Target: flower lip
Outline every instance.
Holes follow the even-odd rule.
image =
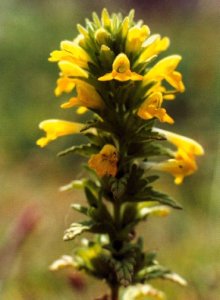
[[[118,54],[114,61],[112,65],[112,72],[106,74],[98,78],[99,81],[107,81],[115,79],[115,80],[122,81],[134,80],[134,81],[143,79],[143,76],[135,72],[132,72],[130,69],[130,62],[126,54],[122,53]]]

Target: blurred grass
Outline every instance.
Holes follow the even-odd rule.
[[[9,276],[0,291],[3,300],[49,299],[57,300],[68,299],[91,299],[106,289],[105,285],[92,279],[88,279],[88,286],[82,294],[73,290],[68,282],[67,273],[51,274],[48,270],[48,265],[62,254],[71,254],[74,244],[62,242],[63,231],[67,225],[81,216],[73,214],[69,207],[72,202],[85,201],[82,194],[74,192],[60,194],[57,187],[79,176],[81,170],[78,157],[56,158],[56,153],[71,142],[71,139],[60,140],[42,151],[35,146],[35,141],[41,134],[36,127],[40,120],[56,117],[67,119],[73,117],[71,112],[62,111],[58,108],[62,100],[54,98],[53,91],[58,72],[57,67],[47,62],[47,57],[52,50],[57,49],[60,41],[66,39],[72,39],[76,34],[76,24],[83,21],[85,17],[90,17],[92,10],[100,11],[104,5],[111,11],[120,11],[126,14],[134,3],[136,10],[136,19],[143,18],[154,33],[159,32],[170,37],[172,43],[168,53],[179,53],[184,57],[180,66],[187,89],[185,93],[178,96],[176,101],[169,104],[168,110],[175,118],[176,122],[172,130],[194,138],[204,145],[207,154],[199,160],[199,171],[192,177],[186,179],[184,185],[180,187],[173,186],[173,180],[164,176],[160,182],[161,188],[173,195],[185,207],[182,212],[174,211],[170,217],[163,220],[153,219],[139,227],[139,232],[145,235],[147,250],[157,249],[159,253],[159,260],[189,280],[189,286],[183,289],[172,284],[159,282],[155,283],[167,291],[168,299],[189,300],[217,300],[220,290],[218,283],[220,278],[219,254],[220,244],[219,231],[219,219],[220,209],[218,191],[220,177],[219,142],[220,136],[219,113],[220,47],[218,2],[195,1],[193,9],[183,7],[184,0],[172,5],[172,1],[163,2],[163,8],[167,6],[167,10],[161,9],[159,0],[148,10],[143,10],[141,1],[71,1],[3,0],[0,4],[0,59],[1,63],[0,84],[0,130],[1,144],[0,155],[0,175],[2,186],[0,193],[1,224],[0,229],[0,243],[3,245],[7,237],[7,228],[13,225],[18,213],[30,203],[36,203],[42,217],[36,229],[19,251]],[[75,137],[73,142],[79,142]]]

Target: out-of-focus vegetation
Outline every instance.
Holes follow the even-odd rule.
[[[159,184],[185,206],[183,211],[173,211],[171,216],[163,220],[150,220],[138,229],[145,237],[147,249],[158,251],[161,262],[169,266],[188,279],[189,286],[183,289],[171,284],[156,282],[158,286],[167,291],[168,299],[189,300],[217,300],[220,293],[219,283],[220,277],[220,236],[220,203],[218,199],[218,187],[220,180],[220,149],[219,100],[220,62],[219,58],[220,42],[220,11],[218,1],[193,0],[188,5],[185,0],[171,1],[127,1],[31,0],[2,0],[0,4],[0,59],[1,63],[0,82],[0,135],[1,139],[0,158],[1,177],[0,204],[1,217],[0,236],[0,249],[7,249],[8,253],[17,250],[12,259],[1,261],[1,268],[7,269],[3,280],[0,279],[0,298],[6,300],[32,300],[92,299],[106,289],[105,284],[71,273],[51,274],[48,270],[48,265],[63,253],[70,254],[74,246],[74,243],[63,243],[62,236],[64,228],[79,216],[70,210],[70,204],[79,198],[83,201],[83,195],[77,192],[58,193],[58,187],[74,178],[79,178],[81,170],[77,157],[56,158],[56,152],[63,148],[62,138],[42,151],[35,146],[35,140],[42,134],[36,129],[40,120],[57,117],[66,119],[75,117],[73,111],[63,111],[59,109],[60,99],[55,99],[53,92],[58,71],[56,66],[47,62],[47,57],[52,50],[57,49],[61,40],[76,37],[76,23],[83,23],[85,17],[90,17],[92,11],[100,12],[102,7],[107,7],[111,11],[120,11],[126,14],[133,6],[136,10],[136,19],[143,18],[154,33],[158,32],[171,38],[170,53],[179,53],[184,57],[180,66],[186,87],[186,92],[169,104],[168,112],[177,120],[171,130],[190,136],[200,142],[206,150],[206,155],[200,159],[199,170],[194,176],[187,178],[181,187],[174,186],[171,178],[163,177]],[[12,243],[20,234],[18,222],[27,206],[40,216],[36,221],[35,227],[27,227],[31,230],[25,243]],[[71,139],[64,139],[67,144],[71,143]],[[24,228],[28,226],[24,219]]]

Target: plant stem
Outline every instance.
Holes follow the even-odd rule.
[[[117,200],[119,199],[115,200],[114,207],[114,214],[115,224],[118,230],[119,229],[120,229],[121,226],[120,221],[120,211],[121,205],[119,201]]]
[[[119,288],[118,286],[112,286],[111,289],[111,300],[118,300],[118,296]]]

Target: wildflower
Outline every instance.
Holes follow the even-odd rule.
[[[188,176],[197,170],[196,156],[204,153],[202,146],[193,140],[162,129],[154,128],[154,119],[171,124],[175,123],[163,106],[163,100],[173,100],[178,92],[183,92],[185,88],[177,68],[182,56],[172,55],[164,58],[153,64],[153,59],[168,48],[170,43],[169,39],[158,34],[151,35],[148,25],[142,25],[142,21],[135,22],[133,9],[125,19],[119,14],[110,14],[104,8],[100,17],[94,12],[92,20],[86,19],[85,27],[78,25],[79,34],[70,41],[66,40],[60,43],[60,49],[51,52],[49,61],[58,63],[60,71],[54,95],[59,96],[63,93],[77,92],[68,99],[60,108],[77,107],[76,113],[82,114],[89,110],[93,111],[84,124],[53,119],[41,122],[39,128],[45,131],[45,136],[38,139],[37,144],[42,147],[61,136],[81,133],[86,136],[82,145],[74,145],[61,152],[60,155],[73,153],[88,157],[87,170],[92,176],[75,181],[61,188],[62,192],[71,188],[80,188],[84,190],[87,200],[86,205],[73,203],[72,208],[86,216],[85,220],[72,223],[64,234],[63,240],[72,240],[86,231],[98,235],[91,241],[83,239],[81,246],[74,250],[74,258],[63,256],[51,266],[52,271],[68,267],[84,270],[98,278],[104,278],[112,290],[112,298],[126,300],[131,299],[165,299],[165,294],[143,282],[159,277],[185,285],[184,281],[174,273],[169,272],[156,261],[154,253],[149,252],[145,253],[139,238],[135,236],[135,226],[150,215],[165,216],[169,214],[171,208],[179,208],[178,204],[167,195],[159,191],[152,185],[158,177],[144,171],[145,166],[173,175],[175,184],[180,184]],[[173,150],[168,149],[165,139],[175,146]],[[155,157],[155,162],[149,162],[150,157]],[[161,161],[167,153],[169,159]],[[119,294],[119,290],[123,285],[124,289]],[[107,201],[111,202],[111,206],[107,205]],[[93,176],[96,171],[97,176]]]
[[[88,108],[96,109],[100,110],[104,108],[104,103],[101,97],[98,93],[93,86],[85,82],[79,80],[75,80],[76,87],[77,93],[77,97],[73,97],[69,99],[69,101],[61,105],[62,108],[69,108],[75,106],[82,106]]]
[[[153,169],[162,171],[167,172],[171,174],[175,177],[175,183],[178,184],[182,183],[184,177],[192,174],[197,170],[197,166],[195,158],[196,155],[204,155],[204,150],[202,146],[194,140],[168,131],[157,128],[153,129],[159,133],[163,135],[166,139],[177,147],[177,151],[173,151],[174,158],[168,160],[160,163],[153,165]]]
[[[175,70],[181,59],[181,56],[177,55],[171,55],[161,60],[147,72],[143,79],[143,83],[145,84],[149,84],[151,82],[160,82],[165,79],[169,84],[177,90],[177,91],[182,92],[186,89],[185,88],[182,81],[182,77],[180,73],[176,71]]]
[[[204,150],[202,146],[199,143],[192,139],[178,134],[161,129],[157,128],[154,129],[154,130],[165,137],[169,142],[175,145],[178,149],[178,151],[180,150],[185,152],[189,155],[202,155],[204,154]]]
[[[164,51],[168,48],[170,43],[169,38],[165,37],[161,39],[161,37],[159,34],[155,34],[155,35],[150,36],[143,44],[142,46],[144,50],[143,49],[136,63],[138,64],[139,63],[145,62],[152,58],[153,57],[157,56],[160,52]]]
[[[101,149],[101,150],[98,154],[92,155],[88,163],[91,168],[95,169],[98,175],[102,177],[103,176],[107,175],[116,176],[117,172],[117,167],[118,157],[117,150],[113,145],[107,144]]]
[[[54,140],[61,136],[62,136],[79,133],[84,126],[83,124],[79,123],[71,122],[55,119],[52,119],[43,121],[39,124],[39,128],[45,131],[46,133],[46,137],[41,137],[43,138],[38,139],[36,143],[41,147],[42,147],[46,146],[49,142]]]
[[[75,63],[68,61],[67,61],[61,60],[63,61],[59,61],[58,65],[61,70],[61,74],[62,76],[79,77],[88,78],[88,73]]]
[[[127,53],[132,52],[134,52],[132,53],[139,51],[143,43],[149,35],[150,34],[150,30],[148,26],[146,25],[142,25],[144,26],[140,27],[136,25],[129,29],[128,31],[125,48]]]
[[[160,92],[156,92],[148,96],[148,97],[142,104],[139,108],[137,113],[139,117],[146,120],[151,119],[155,117],[161,121],[159,122],[166,122],[170,124],[174,124],[174,120],[167,114],[165,109],[161,107],[163,99],[163,97],[161,93]]]
[[[142,76],[130,70],[130,62],[126,54],[122,53],[120,53],[115,59],[112,66],[112,72],[105,74],[105,75],[98,78],[99,81],[108,81],[114,79],[119,81],[123,81],[134,80],[132,81],[142,80],[143,78]]]
[[[78,65],[79,66],[83,68],[87,68],[88,66],[88,62],[91,62],[91,59],[87,52],[75,42],[69,41],[62,41],[60,45],[61,49],[62,50],[56,50],[52,52],[51,52],[50,56],[49,61],[53,62],[62,61],[68,61]]]

